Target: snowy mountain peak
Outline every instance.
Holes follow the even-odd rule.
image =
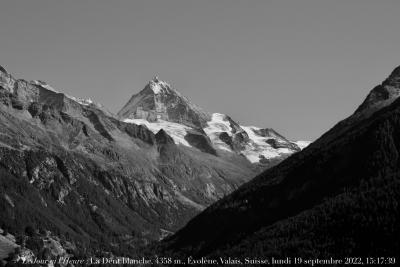
[[[202,110],[198,107],[190,102],[189,99],[182,95],[169,84],[166,82],[161,80],[156,76],[147,84],[143,90],[133,96],[118,113],[118,115],[122,120],[127,119],[144,119],[150,122],[155,122],[161,120],[182,124],[191,127],[202,128],[209,119],[210,115]]]
[[[186,98],[168,84],[155,76],[140,92],[134,95],[130,99],[118,114],[119,118],[125,122],[145,125],[149,129],[155,133],[162,129],[173,138],[176,144],[197,148],[203,151],[210,151],[213,155],[217,149],[221,153],[233,153],[243,156],[253,163],[265,163],[270,164],[269,159],[282,158],[300,150],[300,147],[295,143],[288,140],[277,132],[270,128],[263,129],[256,127],[248,127],[240,125],[227,115],[220,113],[216,113],[210,114],[193,104]]]

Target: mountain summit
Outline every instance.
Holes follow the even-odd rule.
[[[252,126],[248,127],[240,125],[227,115],[218,113],[211,114],[202,110],[170,85],[166,82],[161,80],[156,76],[138,93],[133,95],[126,105],[118,113],[119,118],[125,122],[145,125],[156,134],[162,128],[174,139],[176,143],[196,148],[202,151],[221,156],[229,156],[229,153],[234,153],[243,156],[253,163],[258,163],[270,165],[279,161],[291,154],[301,150],[304,146],[302,142],[302,148],[294,142],[290,141],[272,129],[264,129]]]
[[[205,126],[210,117],[210,115],[203,111],[198,107],[191,103],[189,100],[174,89],[166,82],[159,80],[156,75],[138,94],[133,95],[126,105],[118,112],[118,116],[123,119],[143,119],[154,122],[160,119],[163,120],[182,124],[190,127],[201,128]]]

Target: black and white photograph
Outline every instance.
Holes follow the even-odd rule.
[[[0,267],[165,266],[400,266],[400,0],[31,0],[0,0]]]

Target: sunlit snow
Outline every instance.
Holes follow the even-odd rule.
[[[283,155],[293,153],[293,151],[287,148],[280,148],[276,149],[272,147],[265,141],[271,138],[281,138],[277,136],[263,137],[255,133],[252,129],[258,130],[261,128],[250,126],[239,126],[248,134],[250,141],[245,145],[245,149],[240,152],[251,162],[255,163],[259,162],[262,157],[269,159],[279,157]],[[218,113],[213,113],[211,121],[209,121],[207,126],[204,130],[211,140],[214,146],[217,148],[228,151],[232,151],[231,147],[219,138],[220,133],[225,132],[230,136],[233,136],[233,131],[229,121],[228,120],[226,115]]]
[[[79,98],[67,95],[64,95],[67,97],[75,101],[75,102],[79,102],[78,103],[86,106],[92,104],[93,104],[93,102],[90,98],[88,99]]]
[[[303,150],[304,148],[311,144],[311,142],[309,141],[295,141],[294,143],[298,145],[300,148],[301,149]]]
[[[241,126],[241,128],[245,130],[251,140],[242,153],[248,158],[250,162],[255,163],[260,161],[260,155],[268,159],[278,157],[287,154],[293,153],[293,151],[287,148],[280,148],[276,149],[272,147],[266,141],[272,137],[264,137],[257,134],[252,129],[258,130],[261,128],[250,126]],[[276,136],[272,138],[277,138]]]
[[[232,151],[229,145],[228,145],[219,138],[219,134],[222,132],[227,132],[228,136],[232,136],[232,129],[229,122],[230,121],[224,120],[226,117],[226,115],[218,113],[214,113],[213,112],[211,121],[207,122],[208,125],[204,130],[209,137],[212,142],[212,143],[216,148],[228,151]]]

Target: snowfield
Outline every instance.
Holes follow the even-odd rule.
[[[222,132],[227,132],[228,136],[232,136],[232,129],[229,122],[223,119],[225,119],[226,115],[218,113],[214,113],[213,112],[211,121],[208,122],[208,127],[204,128],[205,133],[208,135],[214,147],[223,150],[232,152],[232,151],[229,145],[224,142],[219,138],[219,134]]]
[[[186,136],[188,130],[192,129],[191,128],[187,126],[177,123],[161,120],[156,121],[158,122],[150,122],[144,119],[125,119],[124,122],[137,124],[138,125],[144,125],[151,131],[156,134],[159,130],[163,129],[167,134],[171,136],[176,144],[181,144],[190,147],[192,146],[186,141],[184,137]]]
[[[250,162],[255,163],[259,162],[259,161],[263,156],[267,159],[279,157],[283,155],[293,153],[293,151],[287,148],[281,148],[275,149],[265,141],[272,138],[277,139],[281,139],[278,136],[266,137],[261,136],[255,133],[253,130],[260,130],[260,128],[252,126],[240,126],[245,130],[249,137],[251,141],[246,147],[246,148],[242,153],[248,158]]]
[[[276,149],[266,142],[269,139],[273,138],[279,140],[283,140],[280,136],[272,134],[271,136],[265,137],[259,135],[253,130],[260,130],[261,128],[250,126],[240,126],[249,136],[250,140],[241,152],[251,163],[258,163],[263,158],[269,159],[284,156],[293,153],[293,150],[286,148],[280,148]],[[160,130],[163,129],[171,136],[176,144],[181,144],[185,146],[192,147],[185,139],[186,134],[191,128],[187,126],[177,123],[161,120],[156,121],[158,122],[150,122],[144,119],[125,119],[124,122],[137,124],[138,125],[144,125],[155,134]],[[233,130],[228,120],[226,115],[218,113],[213,113],[211,121],[209,121],[204,129],[205,132],[210,139],[214,147],[218,149],[234,153],[231,147],[219,138],[220,133],[225,132],[232,137],[233,133]],[[293,142],[298,144],[301,149],[307,146],[310,142],[304,141]]]
[[[245,149],[241,152],[249,161],[253,163],[257,163],[263,157],[268,158],[266,159],[274,158],[293,153],[293,151],[287,148],[282,148],[276,149],[272,147],[265,141],[272,138],[277,139],[281,139],[281,137],[277,135],[273,135],[269,137],[264,137],[259,135],[254,132],[254,130],[259,130],[262,128],[251,126],[240,126],[248,135],[250,140]],[[233,136],[233,130],[225,114],[217,113],[213,113],[211,121],[208,122],[208,127],[204,128],[204,130],[211,140],[213,144],[216,148],[228,151],[233,152],[229,145],[228,145],[219,138],[219,134],[222,132],[226,132],[229,136]],[[302,143],[303,147],[307,146],[307,142],[303,141],[305,143]]]

